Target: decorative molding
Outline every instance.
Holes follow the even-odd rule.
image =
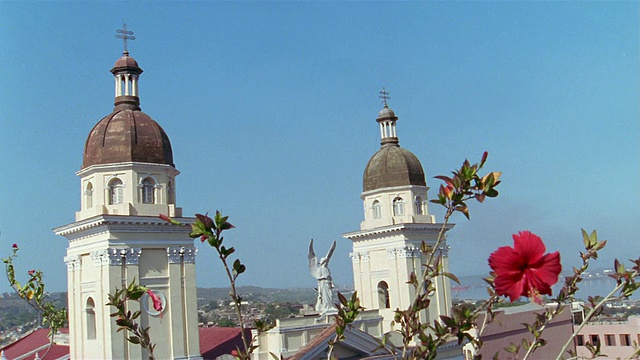
[[[445,243],[444,243],[440,245],[437,251],[443,258],[447,258],[448,256],[448,252],[450,248],[450,246]]]
[[[81,267],[80,256],[76,255],[71,255],[73,256],[66,256],[65,255],[64,260],[67,266],[67,270],[70,272],[74,272],[75,271],[80,270]]]
[[[166,248],[169,264],[178,264],[181,262],[182,252],[184,248],[182,247],[168,247]]]
[[[192,246],[188,247],[181,246],[179,247],[168,247],[166,248],[169,264],[179,264],[183,261],[185,263],[195,263],[195,256],[197,255],[198,249]]]
[[[414,247],[406,246],[405,247],[397,248],[395,249],[397,254],[398,258],[411,258],[420,257],[420,249]]]
[[[109,265],[110,261],[110,257],[108,253],[108,249],[102,249],[104,250],[100,250],[92,252],[91,253],[91,257],[94,262],[94,265],[97,267],[105,265]]]
[[[394,259],[396,256],[396,254],[399,249],[387,249],[386,251],[388,260],[389,259]],[[400,257],[400,254],[397,255]]]
[[[189,247],[184,249],[183,257],[184,259],[184,263],[195,264],[195,258],[199,250],[195,247]]]
[[[106,261],[108,256],[108,264],[111,266],[121,266],[123,263],[123,259],[124,261],[126,256],[127,250],[125,249],[111,248],[107,250],[107,253],[105,257]]]
[[[368,262],[369,262],[369,252],[367,251],[365,252],[355,252],[349,253],[349,255],[351,258],[353,263]]]
[[[126,256],[126,264],[129,265],[138,265],[139,263],[139,259],[141,255],[142,251],[140,248],[129,248],[127,252],[125,256]]]

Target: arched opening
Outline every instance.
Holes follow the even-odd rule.
[[[92,339],[96,339],[96,324],[95,305],[94,301],[90,296],[86,302],[85,313],[86,311],[86,329],[87,339],[91,340]]]
[[[109,183],[109,205],[114,205],[123,203],[123,188],[124,186],[122,181],[118,178],[113,178]]]
[[[86,208],[90,208],[93,207],[93,186],[91,182],[88,182],[86,186],[84,196],[85,194],[85,206]]]
[[[373,215],[374,219],[380,219],[381,217],[381,206],[379,201],[377,200],[375,200],[372,205]]]
[[[394,216],[400,216],[404,215],[404,200],[400,197],[396,197],[393,201],[393,208]]]
[[[378,298],[379,308],[382,309],[390,308],[390,304],[389,295],[388,284],[384,281],[382,281],[377,284]]]
[[[416,196],[414,204],[415,210],[415,214],[418,215],[423,215],[423,201],[421,197],[420,196]]]
[[[168,200],[168,204],[175,204],[175,192],[174,185],[172,180],[169,180],[168,185],[167,183]]]
[[[142,188],[142,203],[147,204],[154,204],[155,202],[155,182],[150,178],[148,177],[143,180],[141,186],[142,184],[141,190]]]

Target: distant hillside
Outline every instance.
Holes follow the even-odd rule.
[[[292,302],[312,304],[316,302],[316,291],[312,288],[284,289],[264,288],[253,286],[242,286],[237,288],[239,293],[245,300],[249,301],[269,303],[274,302]],[[203,301],[225,299],[229,299],[230,288],[197,288],[198,301]]]

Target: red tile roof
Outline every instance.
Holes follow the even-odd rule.
[[[56,344],[52,345],[48,352],[49,339],[48,337],[49,329],[38,329],[23,337],[1,349],[7,359],[12,359],[30,354],[22,359],[34,359],[36,352],[42,360],[69,359],[69,346],[64,344],[60,345]],[[68,333],[68,329],[61,329],[61,333]]]
[[[218,327],[213,327],[209,328],[199,328],[200,346],[200,352],[204,359],[213,359],[224,354],[229,354],[237,348],[243,349],[244,348],[241,335],[241,329],[236,327],[232,328]],[[251,338],[251,329],[245,329],[245,335],[247,339]]]
[[[66,344],[56,344],[51,347],[45,358],[41,357],[47,352],[47,348],[49,343],[48,334],[49,329],[38,329],[12,343],[0,349],[4,354],[7,359],[13,359],[29,354],[27,357],[21,359],[30,360],[34,359],[36,353],[40,356],[42,360],[56,360],[69,358],[69,346]],[[237,348],[243,349],[244,348],[241,336],[241,328],[235,328],[211,327],[213,328],[199,328],[200,346],[200,352],[204,359],[214,359],[219,356],[225,354],[229,354]],[[247,339],[251,338],[251,329],[245,329]],[[61,333],[68,334],[68,327],[60,330]]]

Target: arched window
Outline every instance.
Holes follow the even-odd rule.
[[[155,202],[155,183],[151,178],[147,177],[142,182],[142,203],[147,204],[154,204]]]
[[[394,216],[400,216],[404,215],[404,201],[402,198],[398,197],[393,200],[393,208]]]
[[[86,327],[87,339],[96,339],[96,324],[95,305],[94,301],[90,296],[87,300],[85,309],[86,313]]]
[[[109,204],[112,205],[121,204],[123,201],[123,184],[121,180],[117,178],[115,178],[109,182]]]
[[[85,207],[87,208],[91,208],[93,205],[93,186],[91,182],[89,182],[86,187],[85,192]]]
[[[171,181],[170,179],[167,186],[168,198],[168,204],[175,204],[175,191],[173,183],[172,179]]]
[[[378,296],[379,308],[382,309],[386,308],[390,308],[390,304],[389,295],[388,284],[384,281],[382,281],[377,284]]]
[[[375,200],[372,205],[373,215],[374,219],[380,219],[381,217],[381,206],[379,201],[377,200]]]
[[[421,197],[420,196],[416,196],[414,204],[415,210],[415,214],[418,215],[423,215],[423,201]]]

